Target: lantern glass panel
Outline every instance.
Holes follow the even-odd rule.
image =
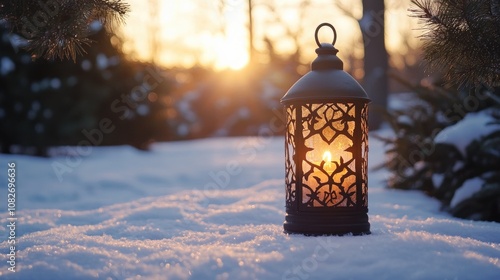
[[[285,144],[286,166],[286,206],[291,209],[296,209],[298,197],[299,204],[306,208],[367,206],[367,182],[368,130],[367,121],[368,103],[342,102],[328,103],[310,103],[286,106],[287,131]],[[300,116],[300,123],[297,122]]]
[[[353,146],[356,112],[354,103],[324,103],[322,104],[306,104],[302,106],[302,116],[303,136],[305,147],[305,158],[302,164],[303,173],[302,182],[302,203],[307,207],[338,206],[354,206],[356,202],[356,164]]]
[[[286,206],[291,208],[296,199],[296,164],[294,160],[295,156],[296,144],[295,136],[296,130],[296,107],[292,105],[287,107],[285,111],[286,115],[287,123],[287,129],[285,145],[285,155],[286,159],[285,163],[286,177],[285,175],[286,189]]]
[[[362,159],[361,157],[362,162],[361,166],[362,188],[362,206],[367,207],[368,205],[368,170],[367,172],[368,164],[368,152],[369,148],[368,141],[368,124],[367,120],[368,116],[368,104],[364,104],[361,110],[361,151]]]

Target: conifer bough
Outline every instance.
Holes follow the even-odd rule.
[[[116,24],[121,22],[129,9],[129,5],[120,0],[1,0],[0,5],[0,20],[6,21],[12,31],[18,34],[26,39],[26,48],[36,57],[41,57],[49,59],[58,58],[62,59],[69,58],[75,60],[77,55],[85,52],[84,47],[92,42],[88,37],[92,32],[92,26],[102,24],[110,31]]]
[[[451,84],[474,86],[484,85],[490,87],[500,87],[500,0],[412,0],[414,7],[410,9],[412,16],[421,19],[425,33],[421,36],[424,40],[424,55],[431,68],[441,70]]]

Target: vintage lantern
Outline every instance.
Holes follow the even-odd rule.
[[[343,70],[343,62],[335,55],[338,51],[334,46],[337,37],[335,29],[330,23],[322,23],[317,28],[315,34],[318,57],[312,62],[311,70],[296,82],[288,91],[280,101],[285,106],[286,122],[285,154],[286,208],[286,216],[283,229],[288,233],[300,233],[308,235],[321,235],[326,234],[341,235],[349,233],[358,235],[371,233],[368,218],[368,186],[367,169],[368,147],[368,127],[367,123],[369,98],[364,90],[355,79]],[[320,43],[318,39],[318,31],[325,26],[331,27],[334,37],[332,43]]]

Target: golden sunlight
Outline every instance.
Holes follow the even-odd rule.
[[[174,1],[161,0],[153,1],[129,0],[131,10],[120,34],[124,40],[123,51],[132,58],[161,64],[168,67],[190,67],[196,65],[211,67],[217,70],[240,70],[249,63],[249,21],[247,1],[239,0],[211,1],[196,0]],[[305,50],[301,55],[300,60],[308,62],[315,58],[314,30],[320,22],[332,22],[337,29],[339,39],[336,46],[342,50],[340,56],[362,58],[363,52],[361,36],[356,20],[344,14],[332,4],[325,8],[325,4],[320,1],[311,1],[308,9],[303,12],[299,0],[277,1],[271,10],[260,1],[254,1],[253,27],[253,53],[260,54],[251,58],[264,61],[263,55],[271,46],[277,54],[291,55],[299,48]],[[408,43],[411,35],[400,36],[398,26],[404,26],[404,30],[411,30],[404,9],[405,5],[401,4],[386,13],[388,32],[387,47],[390,52],[400,51],[403,42]],[[352,10],[356,17],[361,15],[361,3],[356,1],[347,7]],[[331,41],[331,32],[323,31],[321,40],[327,42]],[[266,45],[264,38],[271,38],[273,45]],[[344,63],[350,63],[347,58]]]
[[[223,39],[217,38],[215,41],[215,57],[214,68],[218,70],[228,69],[235,70],[239,70],[245,67],[248,63],[249,58],[247,49],[243,46],[237,40],[233,38],[229,38]]]

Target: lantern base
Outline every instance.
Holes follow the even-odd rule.
[[[304,212],[296,213],[287,213],[285,218],[284,227],[285,233],[297,233],[307,235],[346,235],[344,234],[361,235],[370,234],[370,225],[368,221],[367,209],[364,211],[343,211],[339,213]]]

